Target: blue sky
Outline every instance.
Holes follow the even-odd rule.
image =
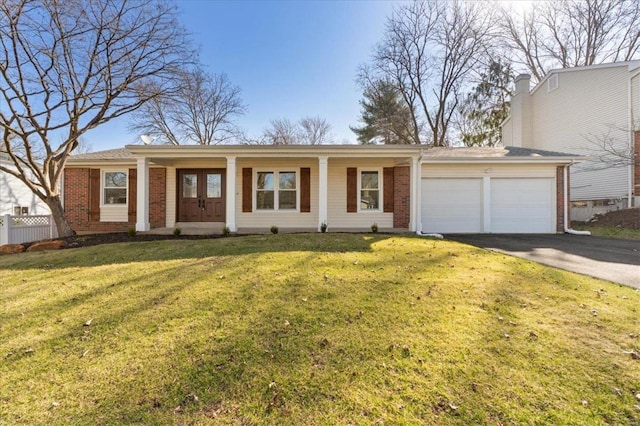
[[[287,118],[293,121],[305,116],[319,116],[331,123],[333,134],[337,143],[356,143],[355,137],[348,126],[357,124],[360,110],[359,103],[362,93],[355,80],[357,67],[369,59],[373,47],[382,37],[387,16],[391,14],[395,1],[224,1],[179,0],[178,5],[182,11],[182,19],[201,51],[201,60],[210,73],[227,73],[232,83],[240,87],[248,112],[237,121],[250,135],[257,137],[273,118]],[[88,133],[85,138],[93,150],[116,148],[132,143],[138,143],[137,136],[127,131],[128,117],[108,123]]]

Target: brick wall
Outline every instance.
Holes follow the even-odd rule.
[[[111,232],[122,232],[135,227],[135,221],[125,222],[93,222],[89,220],[90,194],[90,168],[66,168],[64,182],[64,209],[74,231]],[[151,228],[166,227],[166,168],[150,168],[149,172],[150,186],[149,209]]]
[[[411,207],[410,202],[411,183],[410,172],[410,167],[406,166],[401,167],[394,167],[394,228],[408,228],[410,220],[410,211]]]
[[[149,184],[150,188],[149,199],[149,218],[151,228],[155,228],[166,227],[166,168],[150,168],[149,173]]]
[[[564,213],[566,207],[567,210],[567,218],[571,217],[570,216],[570,198],[568,193],[567,196],[567,204],[565,207],[564,201],[564,166],[558,166],[556,174],[556,208],[557,212],[556,227],[556,232],[560,233],[564,233]],[[569,171],[567,171],[567,191],[570,191],[569,181],[570,177]]]
[[[64,208],[67,218],[75,231],[82,230],[77,227],[85,225],[89,219],[89,194],[90,180],[89,178],[90,168],[76,168],[72,169],[66,168],[64,172]]]
[[[633,171],[634,184],[634,190],[633,192],[636,197],[640,195],[640,130],[635,132],[634,137],[634,161],[633,166],[634,172]]]

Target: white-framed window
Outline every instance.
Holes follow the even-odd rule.
[[[257,170],[255,178],[256,183],[255,198],[255,210],[260,211],[294,211],[298,209],[298,202],[299,172],[292,170]]]
[[[103,171],[102,178],[102,205],[109,206],[122,206],[127,205],[128,181],[128,176],[126,171]]]
[[[363,212],[368,211],[373,211],[377,212],[382,210],[382,169],[358,169],[358,210]]]

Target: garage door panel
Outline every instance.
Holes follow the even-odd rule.
[[[491,179],[491,232],[496,233],[547,233],[554,232],[554,183],[553,179],[519,178],[511,179]]]
[[[443,233],[452,232],[470,233],[482,231],[482,179],[448,179],[430,178],[422,180],[422,232],[439,232]]]

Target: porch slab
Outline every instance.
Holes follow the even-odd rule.
[[[179,222],[173,227],[155,228],[141,233],[141,234],[160,235],[172,235],[176,228],[181,228],[181,235],[221,235],[226,223],[220,222]]]

